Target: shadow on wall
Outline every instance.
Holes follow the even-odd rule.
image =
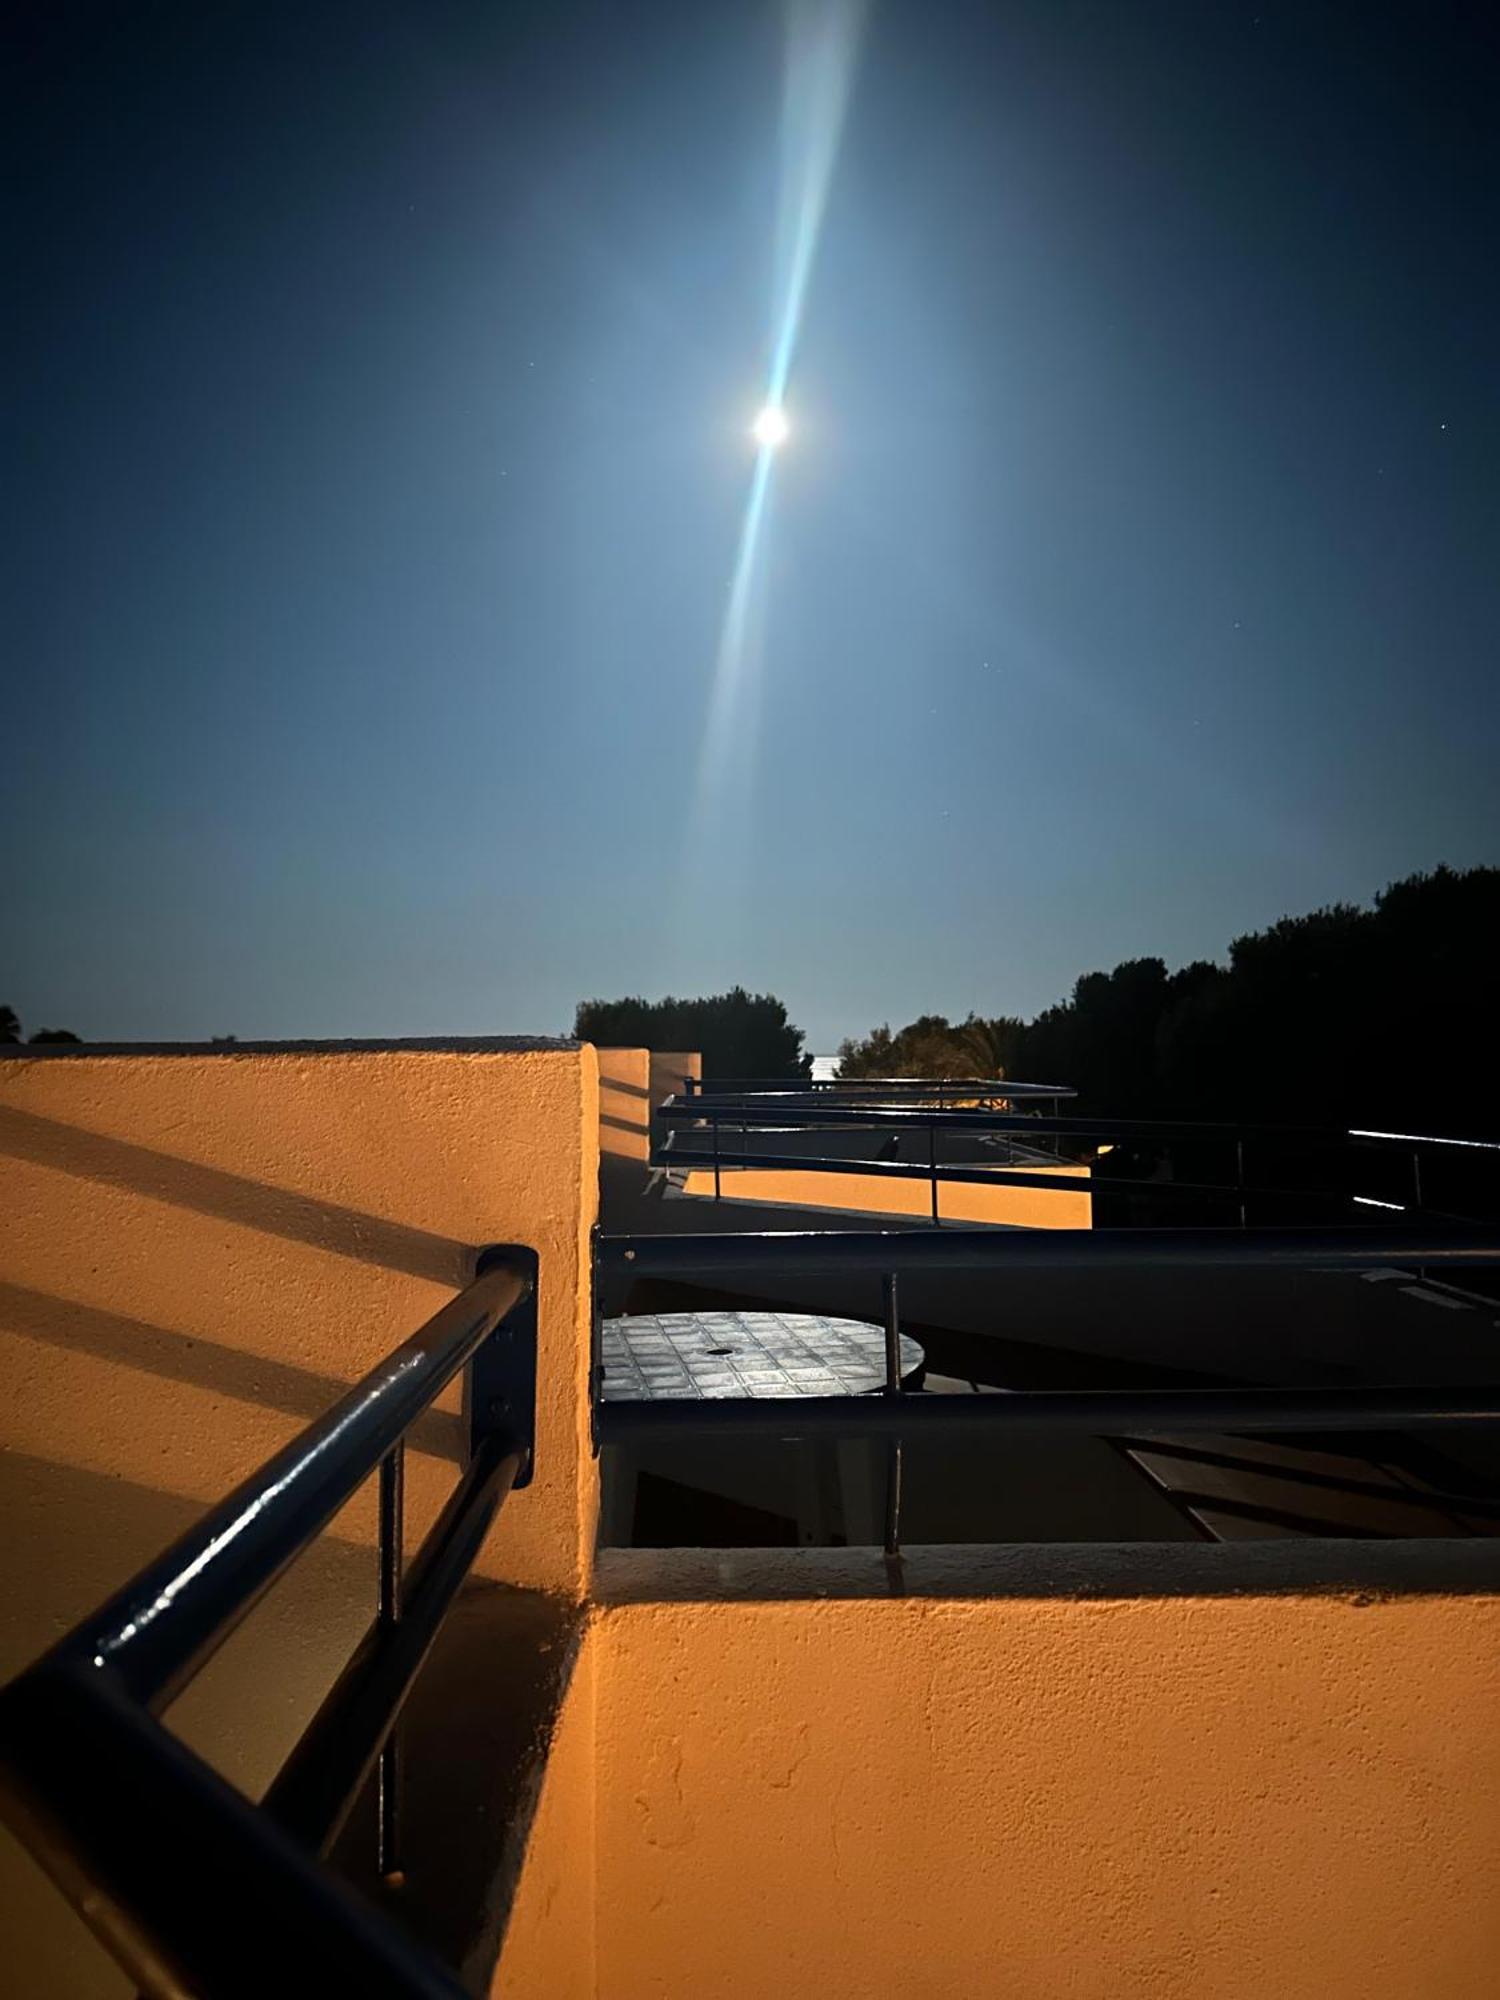
[[[593,1207],[592,1059],[571,1048],[470,1051],[380,1046],[333,1062],[264,1056],[0,1063],[0,1519],[0,1675],[31,1660],[407,1336],[471,1274],[473,1245],[508,1235],[537,1244],[548,1268],[539,1306],[541,1478],[503,1514],[481,1551],[471,1584],[486,1606],[530,1597],[491,1578],[580,1597],[593,1524],[581,1396],[588,1362],[579,1252]],[[370,1625],[376,1589],[373,1481],[367,1480],[188,1690],[169,1724],[247,1793],[263,1789]],[[102,1961],[56,1893],[0,1834],[0,1906],[21,1925],[0,1988],[100,1999],[133,1990]],[[472,1772],[487,1739],[483,1727],[455,1714],[449,1685],[436,1716],[454,1731],[433,1816],[461,1795],[451,1776],[460,1765],[492,1819],[468,1830],[460,1885],[491,1914],[462,1912],[476,1939],[493,1935],[495,1843],[505,1835],[493,1782]],[[419,1545],[455,1482],[461,1381],[408,1438],[405,1518],[409,1547]],[[418,1817],[424,1772],[408,1788],[413,1825]]]
[[[596,1050],[599,1066],[599,1109],[601,1161],[627,1160],[644,1169],[649,1160],[652,1103],[650,1089],[650,1056],[644,1049],[603,1048]]]
[[[8,1106],[0,1106],[0,1154],[97,1182],[269,1234],[280,1235],[336,1254],[454,1287],[463,1286],[472,1274],[473,1247],[294,1191],[273,1186]]]
[[[0,1281],[0,1327],[33,1340],[119,1364],[308,1421],[320,1416],[350,1386],[344,1381],[57,1296]],[[410,1430],[407,1441],[416,1449],[459,1464],[464,1456],[464,1432],[459,1416],[430,1409]]]
[[[474,1249],[443,1237],[7,1106],[0,1106],[0,1154],[340,1255],[457,1288],[468,1282]],[[28,1338],[127,1366],[305,1420],[319,1416],[348,1386],[349,1382],[55,1295],[0,1281],[0,1324]],[[463,1428],[458,1416],[434,1409],[414,1426],[408,1441],[415,1449],[458,1463],[463,1455]]]
[[[255,1798],[263,1791],[371,1620],[375,1571],[369,1551],[325,1536],[312,1545],[217,1652],[166,1716],[169,1727],[234,1784]],[[202,1510],[196,1503],[122,1479],[0,1452],[0,1514],[7,1526],[0,1543],[0,1681],[22,1668],[46,1640],[61,1636],[112,1588],[185,1530]],[[68,1994],[74,2000],[110,2000],[136,1991],[10,1834],[0,1831],[0,1906],[6,1915],[5,1989],[20,1994]]]

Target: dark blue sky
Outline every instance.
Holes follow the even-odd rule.
[[[787,395],[795,433],[773,468],[755,651],[732,723],[735,774],[698,798],[706,722],[773,336],[784,17],[762,4],[507,7],[442,1],[11,7],[20,250],[7,382],[7,683],[0,775],[6,866],[0,1000],[93,1037],[559,1031],[581,996],[771,986],[816,1045],[924,1010],[1030,1013],[1122,956],[1214,956],[1234,933],[1435,864],[1499,860],[1497,83],[1493,8],[1265,0],[1028,0],[988,6],[878,2],[869,12]]]

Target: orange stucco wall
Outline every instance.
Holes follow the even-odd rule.
[[[600,1154],[622,1158],[646,1165],[650,1154],[651,1072],[652,1057],[645,1049],[599,1047],[596,1051],[599,1069]]]
[[[722,1199],[788,1204],[795,1206],[923,1217],[931,1212],[931,1184],[927,1179],[814,1170],[810,1171],[746,1168],[721,1174]],[[1091,1227],[1091,1197],[1087,1172],[1064,1166],[1026,1168],[1054,1179],[1058,1186],[1045,1188],[951,1182],[939,1183],[939,1213],[944,1220],[1039,1228],[1077,1229]],[[700,1169],[688,1173],[684,1188],[689,1195],[713,1197],[713,1171]]]
[[[650,1091],[653,1106],[660,1104],[669,1096],[685,1094],[689,1081],[702,1081],[702,1058],[699,1052],[652,1052],[650,1056]]]
[[[536,1481],[508,1502],[478,1564],[482,1573],[578,1597],[586,1588],[597,1486],[587,1438],[587,1237],[597,1206],[597,1080],[593,1050],[562,1045],[461,1045],[23,1056],[0,1059],[0,1539],[0,1676],[20,1668],[419,1325],[468,1276],[477,1245],[514,1239],[541,1250]],[[169,1718],[220,1769],[252,1793],[267,1783],[371,1617],[373,1496],[366,1490],[240,1629]],[[129,1990],[27,1859],[0,1835],[0,1899],[16,1937],[4,1957],[18,1990],[101,1996]],[[413,1546],[457,1476],[460,1447],[457,1384],[423,1423],[408,1452],[408,1535]]]
[[[1208,1583],[1182,1594],[1047,1595],[1005,1576],[1003,1552],[909,1551],[903,1597],[875,1556],[863,1592],[844,1593],[856,1557],[841,1551],[690,1555],[699,1586],[674,1600],[603,1601],[592,1622],[597,1993],[609,2000],[701,1993],[732,2000],[778,1992],[883,2000],[890,1995],[1151,1996],[1151,2000],[1489,2000],[1500,1941],[1492,1883],[1500,1863],[1500,1597],[1459,1592],[1390,1596],[1373,1589],[1276,1589],[1283,1543],[1244,1557],[1253,1573],[1246,1589],[1222,1588],[1242,1554],[1233,1548],[1153,1552],[1151,1562],[1197,1565]],[[793,1581],[783,1595],[735,1596],[734,1573],[748,1563]],[[551,1991],[516,1958],[510,1993]],[[1090,1552],[1073,1550],[1066,1560],[1082,1577]]]
[[[431,1313],[470,1272],[476,1247],[513,1239],[541,1250],[537,1480],[505,1508],[483,1567],[511,1581],[581,1594],[592,1532],[578,1467],[586,1460],[586,1237],[595,1212],[596,1081],[592,1051],[568,1047],[468,1050],[393,1046],[382,1049],[11,1059],[0,1063],[0,1158],[5,1226],[0,1256],[0,1439],[8,1451],[200,1502],[219,1497]],[[423,1428],[407,1469],[414,1525],[435,1508],[457,1472],[457,1415],[437,1413]],[[358,1508],[340,1525],[348,1535],[368,1532]]]
[[[597,1863],[595,1770],[598,1649],[586,1633],[548,1749],[541,1789],[528,1838],[526,1860],[507,1923],[504,1948],[490,1990],[500,2000],[593,2000],[598,1991],[596,1905]]]
[[[688,1079],[701,1075],[701,1057],[696,1053],[653,1052],[638,1048],[600,1047],[595,1050],[599,1072],[600,1153],[604,1161],[624,1160],[646,1167],[650,1157],[652,1112],[667,1096],[683,1092]]]

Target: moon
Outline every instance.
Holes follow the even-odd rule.
[[[775,450],[783,444],[789,435],[790,427],[785,411],[779,404],[768,404],[761,410],[752,427],[752,435],[763,450]]]

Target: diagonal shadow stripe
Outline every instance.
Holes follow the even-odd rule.
[[[350,1387],[343,1381],[98,1308],[0,1281],[0,1327],[46,1344],[88,1354],[308,1421],[320,1415]],[[407,1442],[419,1451],[460,1463],[463,1455],[463,1425],[455,1415],[429,1410],[408,1433]]]
[[[472,1277],[472,1249],[453,1240],[301,1193],[281,1188],[7,1106],[0,1106],[0,1153],[268,1233],[307,1243],[346,1257],[459,1288]]]
[[[646,1137],[650,1128],[644,1119],[637,1121],[600,1112],[599,1122],[602,1127],[620,1131],[639,1137]]]

